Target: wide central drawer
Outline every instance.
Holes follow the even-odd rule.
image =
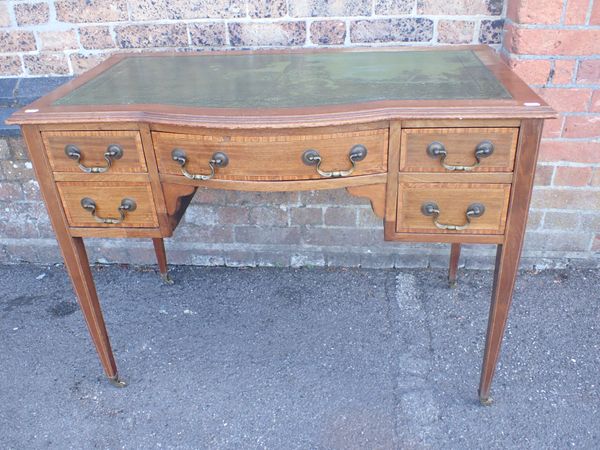
[[[294,133],[255,132],[237,133],[184,134],[164,132],[152,132],[160,172],[164,174],[180,175],[189,177],[194,175],[211,176],[211,163],[215,169],[213,178],[232,180],[290,180],[313,179],[385,173],[387,169],[388,128],[340,132],[322,132],[302,134]],[[306,151],[312,151],[312,164],[306,161]],[[214,164],[220,157],[223,162],[222,154],[226,156],[227,164]],[[357,150],[363,152],[361,157],[351,156]],[[319,160],[313,159],[316,154]]]

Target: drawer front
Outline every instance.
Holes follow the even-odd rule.
[[[511,172],[513,168],[518,134],[518,128],[433,128],[429,129],[402,129],[400,171],[429,172],[461,172],[465,171],[494,172]],[[479,163],[475,154],[479,154]],[[446,156],[442,159],[444,151]],[[450,167],[446,168],[443,164]]]
[[[151,228],[158,227],[158,223],[150,185],[146,183],[131,183],[93,182],[58,182],[57,185],[69,224],[74,227],[120,227]],[[119,223],[113,222],[121,219],[120,207],[125,204],[123,220]],[[88,208],[83,208],[82,203],[83,199],[88,199]],[[110,219],[113,223],[101,223],[101,219]],[[131,208],[130,199],[135,203],[135,209]],[[90,199],[95,207],[93,211],[89,204]]]
[[[352,148],[359,145],[367,149],[365,158],[355,162],[355,169],[348,176],[385,173],[387,169],[388,128],[349,132],[304,135],[300,134],[281,135],[271,134],[199,135],[193,135],[159,132],[153,132],[153,139],[160,172],[165,174],[182,175],[181,163],[174,161],[172,153],[176,148],[184,152],[186,160],[185,169],[189,174],[210,174],[209,162],[217,151],[227,154],[228,162],[226,166],[216,167],[214,178],[232,180],[294,180],[328,178],[317,172],[317,166],[305,164],[302,157],[305,151],[312,149],[317,151],[321,159],[320,170],[324,172],[333,171],[344,171],[352,168],[349,154]]]
[[[41,133],[53,172],[75,172],[80,173],[85,172],[86,167],[94,172],[107,173],[147,172],[140,134],[136,131],[48,131]],[[117,155],[108,157],[110,164],[109,168],[106,157],[107,151]],[[110,146],[118,146],[121,150],[121,156],[115,153],[115,147]],[[70,152],[71,157],[67,156],[65,148]],[[80,156],[78,160],[74,155],[78,153]]]
[[[396,225],[396,232],[449,233],[474,234],[500,234],[504,232],[510,192],[510,184],[421,183],[400,183],[398,197],[398,213]],[[467,220],[467,211],[476,212],[470,214]]]

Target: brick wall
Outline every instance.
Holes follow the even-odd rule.
[[[0,2],[0,76],[70,75],[79,73],[96,64],[113,52],[125,49],[193,50],[267,46],[303,46],[389,44],[483,43],[498,44],[501,36],[503,0],[464,0],[456,3],[443,0],[341,0],[333,2],[325,0],[113,0],[16,0]]]
[[[129,50],[200,50],[273,46],[425,45],[453,43],[489,43],[500,49],[507,62],[562,114],[560,120],[547,122],[524,255],[525,266],[600,265],[600,100],[599,89],[600,0],[529,0],[503,2],[496,0],[407,0],[271,1],[215,0],[211,2],[186,0],[46,0],[0,2],[0,77],[26,77],[18,83],[2,79],[17,91],[31,89],[30,76],[76,74],[115,51]],[[447,264],[448,245],[382,243],[382,223],[371,212],[368,202],[339,191],[292,193],[239,193],[199,190],[182,224],[168,244],[170,260],[175,263],[218,265],[334,265],[376,267],[414,267],[439,266]],[[47,263],[61,261],[21,138],[0,136],[0,262],[28,261]],[[130,240],[90,240],[91,260],[153,262],[151,242]],[[493,246],[466,246],[462,261],[467,267],[491,267]]]
[[[527,241],[529,249],[587,253],[597,258],[600,251],[600,0],[509,0],[501,53],[510,66],[551,105],[560,113],[560,118],[545,123]]]

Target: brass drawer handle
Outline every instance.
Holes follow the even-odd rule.
[[[81,151],[76,145],[72,144],[65,145],[65,153],[68,158],[75,160],[82,171],[86,173],[102,173],[107,172],[114,160],[120,159],[123,155],[123,150],[121,146],[116,144],[109,144],[106,151],[104,154],[104,158],[106,161],[106,165],[102,167],[94,167],[96,166],[89,167],[85,166],[81,161],[82,156]]]
[[[492,142],[488,140],[484,140],[476,146],[474,155],[476,160],[474,164],[469,166],[451,165],[446,164],[445,160],[447,156],[447,151],[443,143],[435,141],[428,145],[427,150],[428,155],[433,158],[440,158],[440,163],[446,170],[453,171],[470,171],[477,167],[481,164],[481,159],[488,157],[493,154],[494,146]]]
[[[222,152],[216,152],[212,155],[212,159],[208,163],[211,172],[209,175],[197,174],[192,174],[187,171],[185,167],[188,161],[184,150],[177,148],[172,151],[171,155],[173,161],[177,162],[180,166],[181,173],[187,178],[194,180],[198,180],[207,181],[214,177],[215,173],[215,167],[226,167],[229,161],[228,156]]]
[[[471,219],[481,217],[485,211],[485,206],[480,203],[474,203],[469,205],[465,213],[466,221],[463,225],[455,225],[445,224],[438,222],[438,219],[440,212],[438,205],[434,202],[427,202],[422,204],[421,209],[422,214],[426,216],[431,216],[436,227],[443,230],[450,230],[459,231],[468,228],[471,223]]]
[[[86,197],[81,200],[81,204],[82,208],[91,213],[95,220],[100,223],[107,224],[120,224],[125,220],[127,212],[132,212],[136,210],[137,206],[135,201],[131,199],[127,198],[122,199],[121,203],[118,209],[120,217],[118,218],[103,218],[96,215],[96,204],[94,200],[90,198]]]
[[[301,157],[305,165],[315,165],[317,171],[322,177],[329,178],[345,177],[351,175],[354,171],[356,167],[356,162],[364,160],[367,155],[367,148],[361,144],[357,144],[352,147],[348,155],[350,161],[352,166],[349,170],[330,171],[323,171],[320,167],[323,160],[317,150],[311,149],[305,151]]]

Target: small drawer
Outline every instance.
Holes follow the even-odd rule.
[[[400,183],[398,197],[398,214],[396,224],[396,232],[449,233],[474,234],[503,234],[505,226],[511,184],[416,183]]]
[[[427,172],[463,172],[467,171],[480,172],[512,172],[513,168],[519,128],[431,128],[429,129],[402,129],[400,167],[400,171]]]
[[[58,182],[57,185],[69,224],[74,227],[120,227],[151,228],[158,227],[158,222],[150,186],[148,183],[122,183],[118,184],[110,182]]]
[[[387,171],[388,130],[386,128],[344,132],[317,132],[308,134],[290,133],[261,132],[213,133],[209,135],[199,135],[153,132],[153,139],[160,172],[164,174],[180,175],[200,179],[209,177],[214,166],[214,179],[268,181],[313,179],[383,173]],[[306,154],[308,159],[302,158]]]
[[[49,131],[41,133],[53,172],[106,173],[147,172],[140,134],[136,131]]]

